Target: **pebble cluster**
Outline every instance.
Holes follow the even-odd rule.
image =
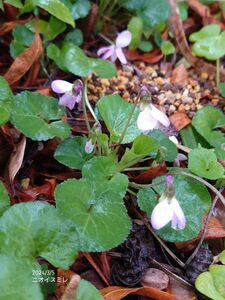
[[[225,99],[220,96],[216,90],[213,76],[203,72],[200,77],[195,79],[193,75],[188,77],[187,84],[183,86],[179,86],[171,83],[170,78],[165,75],[162,71],[160,71],[158,66],[149,66],[142,62],[136,64],[137,72],[135,70],[118,70],[117,76],[110,79],[103,79],[93,75],[89,77],[88,86],[89,100],[95,102],[103,96],[113,93],[118,93],[126,100],[130,102],[134,101],[142,85],[146,85],[149,89],[152,95],[152,99],[153,103],[159,105],[161,110],[170,115],[177,111],[187,113],[189,117],[193,117],[195,112],[204,106],[211,105],[220,108],[225,112]]]

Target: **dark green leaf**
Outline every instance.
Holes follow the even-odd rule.
[[[68,33],[67,34],[65,37],[65,41],[72,43],[78,46],[82,45],[83,43],[83,34],[81,30],[76,28],[76,29]]]
[[[28,28],[24,25],[18,25],[13,29],[12,33],[13,37],[13,40],[10,45],[10,55],[14,58],[20,54],[24,51],[25,51],[27,47],[28,47],[32,44],[34,37],[34,32]]]
[[[5,77],[0,76],[0,125],[4,124],[5,123],[9,120],[11,111],[13,96],[12,92],[9,86],[7,81],[3,78]]]
[[[52,16],[51,15],[49,22],[48,22],[44,32],[43,31],[44,37],[44,42],[46,42],[54,39],[55,38],[66,29],[66,24],[58,19]]]
[[[190,240],[197,236],[202,226],[202,219],[203,215],[207,213],[210,207],[211,203],[211,197],[206,187],[194,179],[189,177],[186,177],[182,175],[174,175],[174,184],[176,192],[176,197],[180,204],[180,205],[184,212],[186,220],[186,226],[184,230],[178,230],[171,228],[171,224],[166,225],[165,227],[157,231],[158,235],[165,240],[172,242],[185,241]],[[141,208],[146,210],[146,212],[150,215],[153,208],[158,202],[154,199],[152,191],[150,193],[150,197],[148,197],[148,193],[149,187],[148,190],[141,192],[139,190],[138,202],[141,203]],[[165,184],[159,184],[161,185],[154,186],[154,190],[160,195],[162,194],[165,188]],[[160,182],[164,177],[160,176],[153,180],[153,183]],[[171,171],[181,171],[182,169],[175,168],[171,168]]]
[[[221,82],[219,85],[219,89],[222,96],[225,97],[225,82]]]
[[[10,200],[7,192],[2,182],[0,180],[0,215],[2,215],[10,206]]]
[[[149,41],[143,40],[139,43],[138,48],[139,49],[144,52],[150,52],[153,48],[153,46],[151,42]]]
[[[143,21],[145,25],[146,26],[152,28],[156,26],[162,22],[167,21],[169,16],[169,10],[170,12],[168,1],[166,0],[153,0],[149,1],[143,0],[123,0],[119,2],[126,8],[131,11],[136,13]]]
[[[110,133],[111,141],[115,143],[119,141],[126,125],[129,116],[134,108],[134,104],[129,103],[121,98],[118,94],[111,94],[113,95],[106,96],[100,99],[100,100],[97,104],[98,109]],[[139,112],[139,109],[136,109],[132,117],[123,140],[122,143],[129,143],[133,141],[141,133],[137,127],[136,123]]]
[[[41,291],[40,285],[37,282],[35,277],[32,277],[32,272],[34,269],[38,272],[40,270],[40,266],[34,263],[30,264],[24,260],[19,260],[15,257],[8,254],[1,254],[0,257],[1,264],[0,277],[0,289],[1,291],[0,296],[0,300],[29,300],[33,299],[38,300],[44,300],[44,297]]]
[[[33,202],[23,203],[14,205],[4,213],[0,220],[0,244],[2,253],[10,253],[16,257],[22,258],[33,259],[39,256],[44,258],[56,267],[67,268],[72,264],[75,258],[77,250],[79,246],[77,238],[77,234],[74,226],[71,222],[60,217],[54,206],[38,201]]]
[[[110,180],[88,179],[84,178],[79,180],[73,179],[68,180],[57,186],[55,194],[57,208],[64,217],[74,222],[78,231],[81,251],[104,251],[115,247],[124,241],[129,233],[131,222],[128,216],[124,205],[123,200],[128,184],[127,176],[121,174],[117,174]]]
[[[56,159],[61,163],[71,168],[77,169],[81,169],[87,160],[91,158],[93,154],[87,154],[85,151],[85,145],[88,139],[80,136],[75,136],[77,137],[67,139],[62,142],[57,148],[55,152],[54,157]]]
[[[69,137],[70,131],[69,126],[65,123],[61,121],[55,121],[61,118],[65,113],[64,108],[58,106],[58,102],[55,98],[51,97],[44,96],[36,92],[30,92],[26,91],[21,93],[17,95],[13,98],[13,109],[11,117],[11,121],[15,127],[25,134],[28,137],[34,140],[46,140],[54,137],[58,137],[62,139]]]
[[[225,126],[225,116],[222,111],[213,107],[208,106],[203,108],[197,112],[192,120],[192,125],[195,127],[196,131],[208,141],[208,143],[215,147],[220,147],[222,143],[223,144],[225,143],[225,139],[224,134],[218,131],[214,130],[222,127]]]

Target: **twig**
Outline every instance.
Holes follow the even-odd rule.
[[[213,201],[209,212],[206,219],[202,235],[197,246],[191,255],[187,260],[185,263],[185,266],[188,266],[197,254],[204,240],[208,227],[210,219],[213,213],[213,210],[219,198],[219,197],[217,194]],[[225,187],[224,187],[219,190],[220,194],[221,193],[224,191]]]
[[[167,246],[157,235],[153,230],[149,224],[141,214],[135,209],[135,211],[141,219],[145,225],[155,238],[161,245],[170,256],[178,263],[181,268],[184,268],[185,266],[185,264],[170,250]]]

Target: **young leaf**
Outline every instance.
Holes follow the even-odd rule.
[[[10,206],[10,200],[7,192],[1,180],[0,183],[0,217]]]
[[[137,48],[141,40],[143,25],[142,19],[138,17],[132,17],[132,18],[129,22],[127,27],[129,31],[130,31],[132,35],[132,39],[129,45],[129,49],[133,50]]]
[[[5,77],[0,76],[0,125],[2,125],[8,121],[10,117],[13,95],[8,83],[4,78]]]
[[[220,253],[219,257],[221,262],[225,265],[225,250],[224,250]]]
[[[189,38],[190,42],[195,42],[192,48],[193,51],[197,56],[204,57],[209,60],[216,60],[222,57],[225,53],[225,31],[221,33],[220,32],[220,26],[216,24],[212,24],[204,27],[200,30],[197,32],[191,34]]]
[[[222,96],[225,97],[225,82],[221,82],[219,85],[219,89]]]
[[[215,287],[216,287],[216,289],[225,300],[225,279],[224,281],[225,275],[225,266],[214,264],[216,265],[211,265],[209,268],[210,274],[212,275]]]
[[[133,109],[134,104],[129,103],[121,98],[118,94],[113,94],[108,96],[103,96],[97,104],[97,107],[100,113],[100,114],[104,121],[110,134],[111,140],[114,143],[118,142],[120,139],[125,127],[127,123],[127,120],[130,114]],[[127,129],[122,143],[129,143],[133,141],[141,133],[137,127],[136,123],[139,111],[140,110],[136,109],[132,116],[131,120]]]
[[[134,139],[134,141],[131,149],[127,148],[125,153],[121,159],[118,165],[119,169],[122,170],[127,167],[131,166],[146,156],[150,156],[152,153],[156,153],[157,152],[159,147],[159,143],[156,140],[145,135],[141,135]]]
[[[144,52],[150,52],[153,48],[153,46],[151,42],[146,40],[141,40],[138,46],[138,50],[139,49]]]
[[[161,44],[161,50],[164,55],[169,55],[174,53],[175,52],[175,48],[173,44],[169,41],[165,40],[163,40]]]
[[[81,169],[87,160],[91,158],[93,154],[87,154],[85,151],[85,145],[88,139],[80,136],[77,136],[73,138],[69,138],[63,141],[57,148],[53,157],[61,163],[71,168],[77,169]]]
[[[51,16],[48,23],[46,25],[44,33],[43,31],[44,38],[44,42],[46,42],[54,39],[55,38],[66,29],[66,24],[53,16]]]
[[[104,251],[115,247],[124,241],[130,230],[131,222],[124,207],[123,200],[128,184],[127,176],[120,174],[116,174],[109,180],[107,180],[96,178],[96,180],[83,178],[79,180],[74,179],[70,179],[57,186],[55,194],[57,208],[64,217],[72,221],[76,226],[79,235],[80,247],[80,251]]]
[[[88,281],[81,279],[78,286],[76,293],[76,300],[83,300],[87,299],[96,300],[104,300],[103,296],[101,294],[96,288],[95,286]]]
[[[14,205],[4,213],[0,220],[0,242],[2,253],[10,253],[16,257],[23,258],[33,259],[39,256],[44,258],[56,267],[67,268],[72,264],[75,258],[77,250],[79,246],[77,238],[77,234],[74,225],[69,221],[61,217],[56,210],[54,206],[38,201],[33,202],[23,203]]]
[[[189,158],[188,163],[188,169],[192,172],[199,176],[209,179],[214,180],[222,177],[224,173],[224,169],[221,164],[217,162],[217,158],[215,153],[213,149],[206,149],[199,147],[201,148],[194,149],[189,153],[188,158]]]
[[[40,285],[32,277],[32,272],[35,268],[35,271],[40,271],[40,266],[34,262],[32,264],[27,262],[26,260],[20,260],[15,257],[8,254],[1,254],[0,257],[1,264],[0,277],[0,288],[1,292],[0,296],[0,300],[29,300],[33,299],[38,300],[44,300],[44,297],[41,291]]]
[[[211,203],[211,198],[209,193],[206,187],[192,178],[179,175],[174,175],[174,184],[176,192],[176,197],[181,207],[184,212],[186,220],[186,226],[184,230],[178,230],[171,228],[171,224],[166,225],[165,227],[157,231],[158,235],[165,240],[172,242],[185,241],[192,239],[197,236],[202,226],[202,220],[203,214],[207,213],[210,207]],[[153,208],[157,205],[158,202],[154,196],[153,192],[149,188],[143,188],[147,191],[139,191],[138,196],[138,202],[141,203],[141,208],[145,210],[150,216]],[[161,195],[165,188],[165,184],[161,184],[154,187],[154,191]],[[161,176],[152,181],[154,183],[162,181],[163,177]],[[171,168],[170,171],[179,171],[183,169]],[[195,212],[193,215],[193,211]]]
[[[200,292],[208,297],[210,297],[210,299],[217,300],[223,300],[225,299],[217,290],[214,283],[212,275],[210,272],[202,272],[197,278],[195,283],[196,289],[200,291]]]
[[[196,113],[192,120],[192,124],[195,128],[198,133],[207,140],[209,144],[215,147],[219,147],[222,145],[221,144],[225,143],[225,139],[224,134],[218,131],[214,130],[222,127],[225,126],[225,116],[222,111],[216,108],[208,106],[201,109]]]
[[[33,3],[38,6],[50,13],[52,15],[64,22],[69,24],[73,27],[75,27],[74,19],[69,8],[60,1],[58,0],[47,0],[49,1],[41,0],[33,0]]]
[[[25,134],[28,137],[34,140],[47,140],[56,136],[62,139],[69,137],[70,131],[68,124],[62,121],[55,121],[61,118],[65,113],[64,107],[59,107],[57,100],[55,98],[51,97],[44,96],[36,92],[30,92],[26,91],[16,95],[13,99],[13,109],[11,117],[11,121],[15,127]]]

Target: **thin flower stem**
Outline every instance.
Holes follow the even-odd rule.
[[[127,188],[127,191],[131,194],[135,196],[137,196],[137,194],[133,191],[131,189]]]
[[[91,106],[87,96],[87,84],[88,78],[86,77],[84,81],[84,91],[83,95],[84,93],[84,98],[86,105],[87,106],[89,110],[96,122],[99,122]]]
[[[147,170],[151,167],[132,167],[134,168],[130,167],[132,168],[126,168],[122,171],[134,171],[143,170]]]
[[[216,61],[216,85],[217,89],[219,89],[220,77],[220,60],[219,57]]]
[[[225,207],[225,199],[221,193],[212,185],[205,180],[198,176],[194,175],[190,173],[185,172],[181,171],[183,172],[170,172],[166,175],[182,175],[186,176],[191,177],[202,183],[210,189],[216,194],[223,204]]]
[[[165,180],[160,181],[155,183],[149,184],[138,184],[134,182],[129,182],[129,185],[134,188],[139,189],[145,187],[152,187],[165,183]]]
[[[211,216],[212,218],[213,211],[217,202],[219,198],[219,197],[217,194],[213,201],[209,212],[206,218],[205,222],[204,227],[201,238],[197,246],[191,255],[187,260],[185,263],[185,266],[188,266],[197,254],[204,240],[205,236],[207,232],[208,227]],[[225,188],[225,187],[224,187],[220,189],[219,192],[222,193]]]
[[[106,41],[110,44],[113,45],[114,43],[104,35],[102,33],[98,33],[98,34],[102,39]]]
[[[90,133],[90,128],[91,130],[90,125],[88,119],[88,117],[86,107],[85,95],[87,90],[86,83],[86,79],[85,77],[85,82],[83,86],[82,101],[82,103],[84,115],[86,126],[88,130],[88,133]]]

